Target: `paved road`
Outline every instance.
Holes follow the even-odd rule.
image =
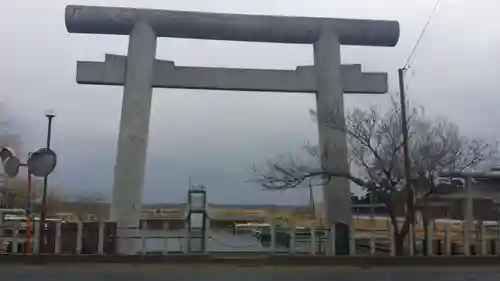
[[[4,265],[0,266],[1,281],[119,281],[127,280],[152,281],[174,280],[179,281],[234,281],[274,281],[278,280],[297,281],[309,280],[322,281],[341,280],[364,281],[419,281],[423,280],[428,281],[500,281],[500,268],[478,268],[474,269],[454,268],[388,269],[362,269],[313,267],[295,268],[275,267],[248,267],[203,265],[183,266],[168,265],[164,266],[154,265],[126,265],[56,265],[34,266],[20,266]]]

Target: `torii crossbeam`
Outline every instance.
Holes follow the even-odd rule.
[[[317,93],[317,89],[314,70],[314,66],[301,66],[294,70],[272,70],[204,67],[183,67],[175,66],[174,62],[170,61],[156,60],[154,66],[152,84],[152,88],[168,88],[191,89],[250,91],[285,92]],[[105,55],[105,62],[96,62],[78,61],[77,66],[77,83],[82,84],[105,85],[125,85],[126,69],[126,56],[112,55]],[[357,65],[341,65],[341,82],[344,93],[357,93],[382,94],[387,92],[387,73],[363,73],[359,64]]]

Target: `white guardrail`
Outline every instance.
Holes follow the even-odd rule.
[[[440,255],[444,256],[461,255],[469,256],[474,254],[484,256],[500,254],[500,230],[497,225],[493,231],[490,227],[488,232],[482,223],[471,235],[463,235],[466,233],[451,233],[449,224],[445,224],[444,229],[444,235],[435,235],[432,227],[427,228],[427,235],[433,242],[440,241],[440,250],[434,248],[435,243],[426,243],[426,250],[429,255]],[[303,229],[299,232],[284,228],[277,229],[275,225],[269,224],[269,246],[256,250],[271,253],[278,253],[303,254],[307,253],[312,255],[328,253],[335,256],[335,243],[328,243],[328,241],[335,241],[335,229],[320,229],[312,228],[305,230]],[[191,252],[188,246],[194,239],[205,240],[204,252],[216,251],[207,246],[211,241],[220,240],[209,230],[205,236],[193,234],[183,230],[181,235],[161,235],[161,231],[151,234],[151,231],[136,229],[130,231],[118,231],[117,239],[135,239],[140,241],[139,253],[144,255],[148,254],[147,246],[148,240],[153,239],[163,241],[162,250],[154,252],[166,255],[170,253],[168,241],[176,240],[180,248],[176,253],[181,252],[186,254]],[[349,255],[386,255],[395,256],[396,252],[394,235],[390,225],[388,230],[384,231],[370,230],[355,232],[352,226],[349,239]],[[20,244],[26,243],[26,236],[19,233],[20,223],[12,223],[2,227],[0,233],[4,233],[6,229],[11,229],[12,236],[2,237],[4,243],[11,244],[11,253],[26,254],[18,249]],[[423,247],[422,241],[415,241],[412,230],[405,241],[405,255],[420,255]],[[108,237],[105,237],[105,222],[99,222],[97,248],[97,254],[105,255],[105,244]],[[55,244],[53,250],[53,254],[62,254],[62,222],[55,222]],[[83,222],[77,223],[75,240],[76,246],[75,254],[82,254],[83,238]],[[34,233],[30,240],[32,252],[38,253],[40,249],[38,242],[39,235],[37,226],[38,222],[34,222]],[[287,247],[280,245],[280,234],[287,233],[286,241]],[[306,245],[307,250],[297,248],[298,244]],[[452,243],[459,250],[452,254]],[[470,251],[471,246],[475,247],[475,254]],[[243,247],[242,245],[234,245],[234,248]],[[462,240],[457,244],[457,237]],[[331,247],[329,251],[326,247]]]

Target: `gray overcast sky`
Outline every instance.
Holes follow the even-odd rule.
[[[122,92],[121,87],[82,86],[75,83],[76,60],[102,60],[105,53],[126,54],[128,37],[67,34],[64,23],[64,9],[66,4],[102,5],[235,13],[387,19],[401,21],[401,38],[396,48],[345,47],[342,54],[344,63],[361,63],[366,71],[388,71],[391,91],[395,93],[397,84],[396,69],[402,67],[421,29],[434,5],[435,0],[314,0],[310,1],[288,0],[216,0],[212,1],[190,0],[83,0],[70,2],[61,0],[2,0],[0,4],[0,101],[8,106],[11,129],[22,135],[25,152],[43,145],[45,136],[44,110],[51,109],[58,113],[54,126],[54,144],[61,161],[50,183],[69,194],[91,190],[107,194],[111,193]],[[281,153],[297,153],[305,142],[317,142],[316,125],[311,120],[307,110],[315,107],[313,95],[303,94],[247,93],[175,90],[155,90],[153,105],[144,198],[148,202],[185,200],[188,176],[192,175],[194,182],[207,185],[211,202],[307,204],[307,190],[301,190],[278,193],[260,192],[256,186],[244,182],[251,177],[251,167]],[[422,42],[408,77],[408,93],[415,102],[426,107],[427,114],[447,117],[459,124],[466,133],[500,137],[492,120],[500,120],[500,87],[497,81],[500,77],[500,26],[498,22],[500,4],[499,0],[443,0],[428,32]],[[267,68],[294,68],[298,65],[312,64],[312,46],[160,39],[156,57],[175,61],[177,65]],[[388,96],[351,96],[346,99],[346,107],[388,104]]]

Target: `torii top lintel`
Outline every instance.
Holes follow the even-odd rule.
[[[382,46],[392,47],[396,45],[399,39],[399,23],[395,21],[323,18],[272,16],[209,13],[110,7],[68,5],[66,9],[65,19],[68,32],[79,33],[129,35],[137,22],[147,22],[153,29],[158,37],[188,38],[199,39],[262,42],[310,44],[316,42],[322,31],[335,31],[341,45]]]

